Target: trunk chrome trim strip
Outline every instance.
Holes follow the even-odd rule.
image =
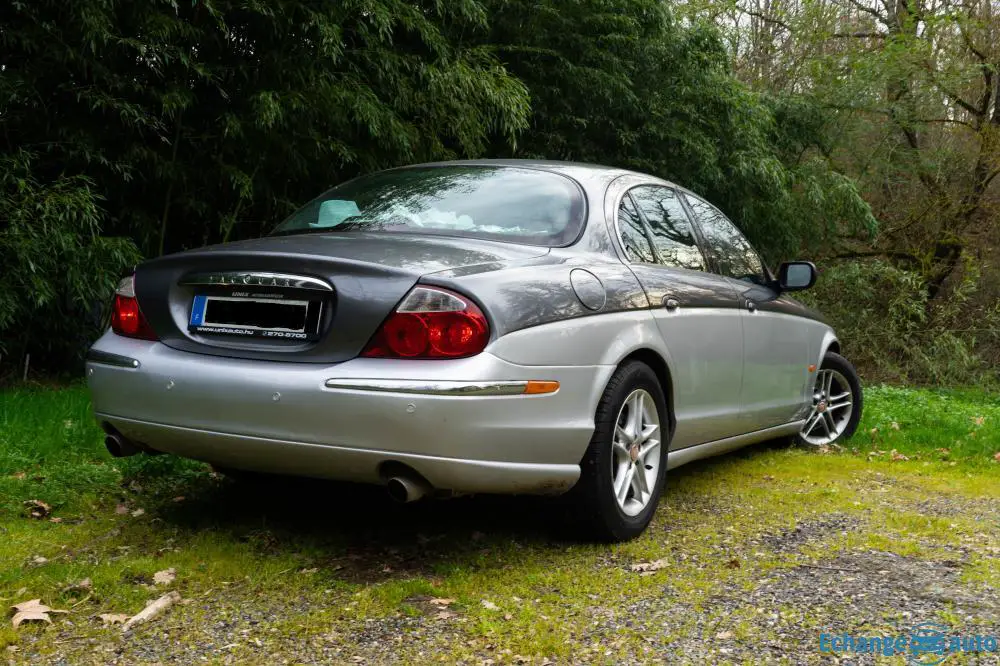
[[[331,285],[322,279],[306,276],[282,273],[262,272],[227,271],[225,272],[205,272],[186,275],[178,283],[182,285],[223,286],[239,286],[302,289],[331,292],[335,291]]]
[[[90,349],[86,355],[86,360],[91,362],[118,367],[134,369],[139,368],[141,364],[137,359],[98,350]]]
[[[506,381],[484,382],[405,380],[375,379],[334,379],[326,380],[325,387],[329,389],[430,395],[447,396],[501,396],[524,395],[529,381]]]

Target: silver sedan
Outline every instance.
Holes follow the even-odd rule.
[[[221,468],[384,484],[402,502],[443,492],[566,494],[583,526],[597,539],[624,540],[642,533],[655,511],[668,469],[760,441],[790,435],[817,446],[851,436],[861,415],[862,396],[857,376],[823,317],[788,296],[815,283],[816,269],[808,262],[785,263],[773,275],[739,230],[719,210],[689,190],[647,175],[593,165],[530,161],[469,161],[421,165],[375,173],[338,185],[306,205],[264,238],[197,249],[148,261],[122,281],[115,295],[111,327],[88,352],[87,377],[95,411],[113,456],[160,451],[209,462]]]

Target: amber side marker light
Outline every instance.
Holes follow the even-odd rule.
[[[557,391],[560,385],[558,381],[540,381],[532,380],[527,382],[523,392],[526,395],[535,395],[553,393]]]
[[[810,364],[808,367],[808,371],[811,373],[816,371],[817,366],[814,364]]]

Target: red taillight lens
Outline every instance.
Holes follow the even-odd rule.
[[[128,337],[149,340],[158,340],[156,336],[140,309],[134,293],[134,277],[130,276],[120,282],[115,294],[111,322],[112,329],[116,334]]]
[[[456,358],[471,356],[482,352],[489,340],[489,328],[485,315],[474,303],[459,295],[445,289],[426,287],[416,287],[411,291],[392,315],[386,320],[362,354],[366,357],[423,359]]]

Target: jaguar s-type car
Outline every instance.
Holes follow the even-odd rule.
[[[785,263],[774,276],[738,229],[717,208],[683,187],[643,174],[592,165],[535,161],[462,161],[412,166],[362,176],[333,188],[300,209],[264,238],[192,250],[144,262],[118,286],[110,328],[89,351],[86,372],[96,414],[112,455],[165,452],[209,462],[221,470],[274,473],[384,484],[393,497],[407,502],[437,492],[567,494],[573,511],[596,539],[621,540],[637,536],[651,521],[669,469],[762,440],[791,436],[817,446],[851,436],[861,415],[862,396],[855,370],[841,355],[837,336],[819,315],[787,295],[813,285],[817,269],[808,262]]]

